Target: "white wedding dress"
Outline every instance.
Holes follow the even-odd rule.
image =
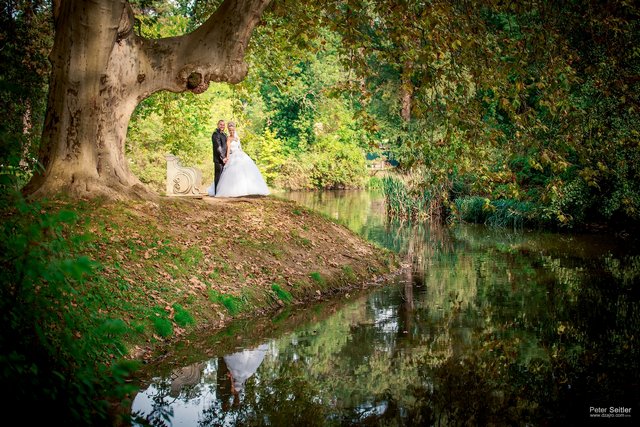
[[[242,150],[240,141],[237,137],[235,140],[231,141],[229,158],[223,169],[215,193],[215,197],[238,197],[252,195],[266,195],[270,194],[269,190],[258,168],[251,158]],[[212,195],[213,183],[208,192]]]
[[[239,352],[224,356],[224,360],[228,369],[232,376],[234,389],[239,393],[243,391],[246,381],[253,375],[254,375],[263,361],[268,350],[268,344],[263,344],[253,349],[246,349]]]

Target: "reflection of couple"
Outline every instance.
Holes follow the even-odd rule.
[[[225,134],[225,120],[219,120],[217,129],[212,135],[215,178],[213,183],[207,191],[209,196],[222,197],[236,197],[252,195],[269,195],[269,190],[259,170],[253,161],[242,149],[235,128],[235,123],[229,122],[227,126],[229,135]]]
[[[269,348],[266,343],[253,348],[243,350],[218,358],[217,377],[218,398],[223,401],[225,407],[232,400],[234,405],[238,405],[240,401],[240,395],[244,390],[247,380],[254,375],[262,363]],[[189,387],[197,386],[201,381],[206,362],[199,362],[173,371],[171,377],[170,397],[179,397],[182,391],[188,393]]]
[[[264,358],[268,349],[268,344],[263,344],[255,348],[243,350],[223,357],[228,370],[228,375],[231,381],[232,389],[232,393],[237,394],[243,391],[246,382],[257,370]]]
[[[223,411],[227,411],[234,407],[238,407],[241,403],[241,395],[248,379],[255,373],[262,362],[268,350],[268,344],[263,344],[255,348],[243,350],[232,354],[226,355],[218,359],[217,397],[221,402]]]

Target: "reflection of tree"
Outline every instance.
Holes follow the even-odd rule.
[[[160,379],[154,383],[154,385],[147,390],[147,395],[151,391],[150,396],[152,403],[151,410],[145,413],[134,412],[133,419],[142,425],[159,426],[163,426],[167,425],[167,421],[170,420],[173,415],[173,409],[169,403],[168,405],[167,398],[170,393],[170,380],[166,379]]]
[[[470,264],[461,258],[457,266],[458,274],[465,264],[477,271],[477,294],[469,307],[476,307],[475,313],[482,315],[466,338],[455,331],[463,330],[462,324],[474,318],[452,307],[445,325],[446,334],[457,344],[459,350],[443,358],[430,351],[420,363],[420,385],[413,391],[419,402],[410,412],[409,418],[414,422],[441,425],[476,424],[571,423],[588,421],[588,406],[614,405],[631,407],[639,398],[638,386],[640,358],[638,347],[632,344],[640,323],[640,308],[637,288],[626,287],[605,267],[612,264],[609,256],[577,262],[575,258],[551,254],[534,254],[516,249],[504,250],[507,246],[499,241],[492,248],[484,247],[481,251],[471,252]],[[633,269],[634,262],[621,262]],[[631,277],[634,273],[617,276]]]
[[[232,383],[229,372],[223,357],[217,357],[218,367],[216,371],[216,397],[219,402],[221,402],[222,411],[227,411],[232,406],[237,406],[239,402],[237,394],[234,394],[232,390]]]
[[[407,225],[398,229],[397,247],[405,248],[410,270],[398,286],[390,285],[336,310],[332,316],[318,315],[307,323],[296,323],[295,330],[273,341],[270,352],[246,386],[242,401],[235,405],[224,358],[217,358],[216,400],[204,411],[202,425],[514,425],[575,424],[589,413],[570,413],[568,408],[592,404],[629,406],[638,401],[639,352],[636,333],[640,328],[639,288],[640,264],[637,257],[617,257],[610,254],[595,258],[580,258],[571,253],[530,249],[545,247],[531,235],[491,231],[484,228],[465,228],[452,231]],[[159,382],[157,388],[169,390],[169,385]]]
[[[327,425],[326,421],[328,409],[327,405],[317,398],[314,384],[309,382],[305,373],[305,368],[294,363],[285,369],[278,369],[279,374],[271,381],[269,386],[270,392],[266,393],[255,390],[248,390],[248,398],[243,404],[251,407],[251,415],[242,422],[247,425],[299,426],[322,426]],[[256,387],[252,384],[251,388]]]
[[[403,286],[403,302],[400,307],[400,329],[402,333],[410,333],[413,329],[413,322],[415,305],[414,298],[414,289],[425,287],[425,275],[429,267],[439,261],[439,255],[450,250],[451,244],[446,231],[441,224],[414,224],[401,222],[396,224],[398,235],[404,236],[402,244],[405,262],[404,276],[402,280]]]

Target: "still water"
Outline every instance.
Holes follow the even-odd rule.
[[[135,425],[205,426],[214,425],[332,426],[347,425],[582,425],[587,422],[602,425],[640,422],[640,353],[638,343],[640,327],[640,250],[633,236],[563,234],[462,225],[450,228],[392,223],[385,221],[383,197],[373,192],[288,193],[284,196],[332,217],[366,238],[400,253],[409,267],[400,276],[369,291],[301,310],[283,311],[273,318],[236,322],[222,332],[184,342],[165,360],[152,366],[132,404],[132,414],[140,420]]]

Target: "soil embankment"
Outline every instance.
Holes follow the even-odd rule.
[[[220,199],[205,198],[201,200],[162,198],[155,201],[93,202],[85,206],[88,219],[83,226],[92,237],[88,256],[100,263],[98,283],[104,287],[105,302],[102,309],[108,312],[109,317],[122,319],[139,333],[130,335],[129,358],[151,358],[154,348],[178,339],[182,335],[199,327],[219,328],[235,317],[253,316],[273,312],[286,305],[301,305],[346,293],[351,289],[364,287],[396,269],[399,265],[394,254],[362,239],[342,225],[289,201],[272,197]]]

